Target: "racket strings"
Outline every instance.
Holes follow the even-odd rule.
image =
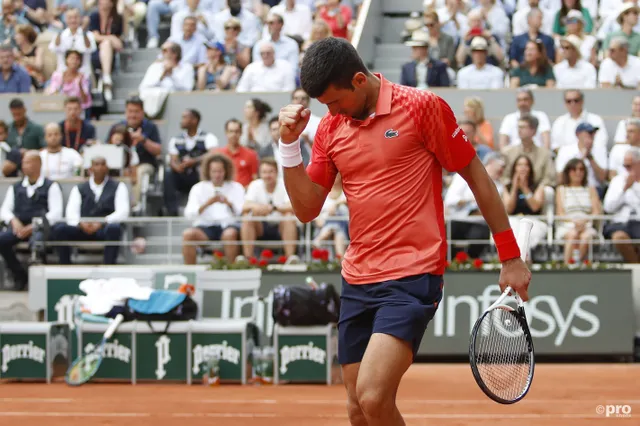
[[[513,312],[502,309],[494,309],[486,314],[482,320],[475,339],[475,363],[481,379],[489,391],[499,398],[509,401],[517,400],[527,389],[530,381],[530,369],[532,361],[528,342],[518,318]]]

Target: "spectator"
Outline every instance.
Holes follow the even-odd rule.
[[[459,70],[457,77],[458,88],[465,89],[496,89],[504,87],[504,74],[502,70],[496,66],[488,63],[489,45],[485,38],[477,36],[473,39],[470,46],[471,50],[472,63]]]
[[[288,62],[291,66],[293,72],[297,69],[300,50],[297,42],[282,33],[284,22],[282,16],[270,12],[266,22],[269,29],[268,34],[255,44],[253,48],[252,58],[253,62],[259,62],[261,57],[262,50],[261,47],[266,43],[274,47],[276,60],[282,60]]]
[[[315,42],[332,36],[332,32],[330,27],[324,20],[320,19],[316,19],[311,26],[311,32],[309,37],[305,39],[305,41],[303,44],[302,50],[305,51]]]
[[[243,215],[247,215],[264,219],[288,218],[280,221],[243,221],[241,225],[241,239],[243,243],[243,255],[248,258],[254,256],[254,246],[256,241],[283,241],[285,255],[290,263],[297,262],[298,258],[295,254],[297,245],[298,231],[292,207],[282,179],[278,179],[278,166],[274,159],[264,158],[260,165],[260,178],[250,183],[246,193],[242,210]]]
[[[13,44],[13,40],[15,33],[16,26],[24,24],[26,25],[30,25],[27,19],[15,13],[15,8],[13,0],[2,0],[2,16],[0,20],[0,44],[10,47],[15,47]]]
[[[309,110],[310,114],[308,122],[300,137],[301,145],[301,152],[303,159],[303,163],[306,167],[310,160],[313,143],[319,125],[321,120],[321,117],[315,115]],[[292,104],[298,104],[303,105],[305,109],[309,109],[310,105],[310,97],[303,89],[299,88],[292,92],[291,101]],[[277,142],[279,137],[273,140]],[[273,136],[273,131],[271,133]]]
[[[627,140],[623,143],[616,143],[612,148],[609,154],[609,165],[608,167],[610,180],[618,174],[624,172],[623,164],[624,160],[624,154],[628,151],[629,147],[640,147],[640,118],[632,118],[626,121],[626,132]]]
[[[533,85],[541,87],[555,87],[555,78],[551,64],[547,56],[544,45],[541,40],[527,42],[524,54],[524,62],[517,68],[511,71],[511,75],[510,87],[515,88],[525,86]]]
[[[244,109],[245,123],[243,130],[242,136],[240,141],[242,145],[257,151],[261,148],[265,146],[270,142],[270,138],[267,120],[267,116],[272,110],[271,106],[258,98],[254,98],[246,101]]]
[[[219,150],[219,153],[224,154],[232,160],[235,170],[235,180],[241,184],[246,188],[257,176],[259,165],[259,161],[256,151],[241,145],[240,141],[243,130],[242,124],[239,120],[232,118],[225,123],[225,132],[227,140],[227,144]]]
[[[60,32],[49,44],[49,50],[56,53],[57,59],[57,71],[65,72],[66,66],[65,58],[67,50],[74,50],[82,53],[83,57],[82,66],[80,70],[84,75],[90,76],[92,72],[92,55],[97,49],[96,40],[92,31],[84,31],[81,25],[81,13],[79,9],[73,8],[69,8],[65,13],[67,28]]]
[[[124,125],[118,124],[120,125],[115,126],[113,130],[110,134],[107,143],[112,145],[121,146],[124,148],[124,152],[125,158],[123,170],[110,170],[110,176],[123,176],[128,177],[133,185],[136,185],[137,172],[137,168],[140,163],[139,157],[136,151],[133,149],[131,137],[127,129]]]
[[[154,49],[158,47],[159,43],[159,28],[161,17],[168,15],[177,14],[184,5],[184,0],[148,0],[148,7],[146,13],[146,22],[148,34],[148,38],[146,47],[150,49]]]
[[[309,6],[300,1],[294,0],[284,0],[272,7],[270,11],[272,13],[281,16],[284,20],[284,25],[282,32],[284,35],[291,36],[295,35],[300,36],[304,41],[310,38],[312,27],[312,13]],[[263,38],[267,35],[264,33]]]
[[[343,190],[341,177],[339,173],[335,180],[332,188],[329,192],[318,217],[314,220],[314,224],[317,228],[316,234],[312,242],[313,248],[322,248],[323,242],[332,239],[336,258],[339,259],[344,256],[348,242],[349,235],[348,228],[348,220],[331,219],[329,218],[344,216],[348,217],[348,210],[346,197]]]
[[[474,195],[466,181],[461,175],[455,174],[444,198],[444,205],[447,217],[451,219],[451,240],[487,240],[487,243],[470,243],[467,253],[473,258],[478,258],[488,245],[490,234],[489,228],[482,218],[481,213]],[[506,165],[498,153],[491,153],[486,156],[483,162],[489,174],[494,181],[499,193],[503,194],[504,186],[499,180]],[[454,256],[460,249],[452,247]]]
[[[538,10],[541,12],[540,21],[540,25],[537,30],[547,35],[551,35],[553,31],[553,24],[555,17],[554,12],[544,7],[540,7],[540,0],[528,0],[528,5],[525,7],[518,7],[516,11],[513,15],[512,24],[512,33],[515,37],[528,32],[528,25],[531,25],[530,19],[531,17],[530,12],[534,10]]]
[[[426,31],[418,30],[413,32],[411,40],[405,42],[405,45],[410,46],[412,51],[412,61],[403,65],[401,71],[400,84],[425,90],[430,87],[445,87],[450,86],[450,82],[446,64],[436,59],[431,58],[429,54],[429,35]]]
[[[595,129],[600,129],[597,133],[595,141],[595,146],[600,150],[607,151],[608,141],[608,133],[605,126],[604,120],[598,115],[588,112],[584,107],[585,100],[584,94],[581,90],[569,89],[564,92],[564,102],[567,113],[559,117],[554,121],[551,132],[551,146],[554,151],[565,145],[573,145],[577,140],[576,132],[577,126],[581,123],[590,123]]]
[[[490,121],[485,118],[484,105],[481,98],[477,97],[469,97],[464,100],[464,107],[463,112],[465,119],[466,119],[476,124],[476,137],[474,143],[487,146],[494,150],[494,132]]]
[[[38,150],[45,146],[44,141],[44,131],[42,126],[33,122],[27,117],[25,105],[21,99],[17,98],[10,101],[9,107],[13,120],[9,127],[9,133],[7,139],[7,143],[12,147],[17,147],[24,151],[29,150]]]
[[[133,188],[134,201],[138,203],[141,199],[141,185],[145,175],[150,177],[154,175],[157,164],[156,158],[162,153],[162,146],[159,131],[156,125],[152,121],[145,119],[143,101],[137,97],[132,97],[127,100],[125,104],[125,120],[118,123],[111,128],[110,132],[111,134],[116,126],[123,125],[128,129],[132,143],[140,160],[137,170],[136,183]]]
[[[225,40],[224,27],[225,23],[231,18],[237,18],[240,22],[242,31],[238,34],[238,41],[245,46],[253,46],[259,40],[261,32],[261,22],[259,18],[241,4],[241,0],[227,0],[228,8],[216,13],[214,17],[214,26],[215,40]]]
[[[462,0],[445,0],[445,6],[441,7],[436,10],[439,20],[442,24],[442,31],[452,37],[457,46],[463,36],[469,31],[468,19],[464,10],[464,5]]]
[[[512,165],[508,178],[509,182],[502,193],[504,205],[509,216],[509,220],[513,229],[517,233],[519,228],[520,220],[528,216],[542,215],[545,199],[544,186],[535,184],[535,177],[532,163],[529,157],[523,154],[516,158]],[[529,219],[534,223],[530,236],[530,250],[535,248],[544,241],[548,228],[546,224],[539,219],[530,217]]]
[[[31,78],[27,70],[20,65],[14,62],[14,52],[10,45],[2,45],[0,48],[0,66],[2,73],[0,80],[0,93],[29,93],[31,90]]]
[[[626,143],[627,139],[626,131],[626,127],[628,119],[619,120],[614,137],[614,143]],[[629,118],[640,118],[640,95],[633,96],[631,108],[632,106],[631,117]]]
[[[90,108],[92,104],[92,97],[90,89],[89,75],[84,75],[80,70],[82,62],[82,54],[74,50],[67,50],[65,55],[66,69],[63,71],[56,71],[52,74],[50,83],[44,93],[48,95],[62,94],[68,97],[77,97],[81,102],[81,107],[85,110]]]
[[[179,38],[172,36],[168,41],[179,45],[181,49],[181,57],[180,62],[191,65],[193,69],[196,68],[207,61],[206,52],[206,48],[204,44],[207,40],[202,34],[196,32],[197,24],[197,18],[193,16],[188,16],[183,19],[181,37]],[[164,49],[169,43],[165,43],[162,47]]]
[[[565,145],[559,149],[556,159],[556,170],[558,174],[558,179],[563,179],[562,173],[566,165],[570,160],[575,158],[583,160],[587,169],[587,175],[589,186],[595,187],[601,196],[604,194],[604,188],[607,178],[607,152],[605,147],[594,145],[594,138],[599,129],[588,123],[582,123],[576,128],[577,142],[567,145]]]
[[[282,172],[282,168],[278,148],[279,148],[278,143],[280,138],[279,133],[279,121],[278,117],[274,117],[269,120],[270,143],[262,147],[258,151],[258,156],[260,160],[269,157],[275,159],[278,164],[279,176]]]
[[[25,155],[22,164],[22,169],[25,176],[22,181],[17,182],[8,188],[0,210],[0,219],[9,225],[9,229],[0,233],[0,253],[4,259],[6,267],[12,272],[16,290],[25,290],[28,279],[27,271],[17,258],[13,247],[21,241],[42,241],[45,236],[35,232],[32,223],[34,218],[41,217],[45,218],[49,225],[54,225],[63,218],[63,198],[61,189],[59,185],[41,175],[41,160],[37,151],[28,151]]]
[[[214,38],[213,25],[213,13],[207,7],[210,3],[197,0],[186,0],[184,5],[181,9],[174,13],[171,19],[170,39],[179,43],[179,40],[187,40],[191,37],[184,37],[184,29],[185,19],[189,17],[194,19],[193,24],[194,29],[189,28],[190,33],[199,35],[206,40],[210,40]],[[184,46],[182,46],[184,51]]]
[[[98,0],[98,9],[90,15],[89,21],[90,21],[88,30],[92,31],[97,44],[98,49],[92,53],[92,61],[93,69],[101,69],[101,85],[105,99],[109,103],[112,99],[112,87],[113,83],[111,77],[115,55],[122,50],[123,46],[122,38],[123,32],[123,20],[121,15],[117,12],[115,0]]]
[[[482,161],[492,150],[488,146],[479,144],[476,142],[477,138],[477,128],[475,122],[468,120],[461,120],[458,124],[467,137],[470,142],[473,145],[478,157]]]
[[[562,0],[562,5],[560,9],[556,14],[553,27],[553,31],[554,35],[564,36],[566,32],[565,18],[567,17],[570,10],[575,10],[581,12],[583,16],[585,24],[585,30],[588,35],[593,31],[593,22],[588,9],[582,7],[581,0]]]
[[[491,33],[502,41],[505,40],[510,31],[510,22],[504,9],[496,0],[479,0],[479,5],[469,13],[476,11],[480,12],[487,24],[487,27],[491,29]]]
[[[60,30],[62,30],[70,25],[67,21],[67,14],[70,10],[75,9],[79,12],[79,16],[84,15],[85,8],[84,7],[84,1],[80,0],[54,0],[54,8],[52,12],[50,17],[51,23],[51,27]]]
[[[225,60],[225,47],[222,43],[209,41],[205,43],[207,62],[197,69],[197,78],[196,89],[214,91],[218,92],[224,90],[229,90],[235,88],[240,76],[240,69],[235,65],[229,65]]]
[[[504,59],[504,51],[501,46],[498,38],[487,29],[481,10],[476,10],[470,12],[468,16],[468,21],[469,29],[464,35],[464,37],[459,46],[456,53],[456,61],[459,66],[466,66],[472,63],[471,55],[472,49],[471,45],[474,40],[477,46],[480,42],[476,39],[480,38],[484,40],[486,44],[487,58],[486,62],[492,65],[497,66],[501,64]]]
[[[560,62],[553,67],[553,72],[556,79],[556,87],[560,89],[592,89],[596,88],[597,71],[595,67],[590,63],[582,58],[580,46],[582,42],[576,35],[568,35],[561,40],[561,50],[564,60]]]
[[[182,50],[179,44],[171,41],[166,41],[162,47],[162,59],[154,62],[149,66],[139,87],[140,94],[142,98],[149,93],[153,93],[153,89],[159,88],[164,90],[168,93],[176,91],[183,91],[187,92],[193,90],[194,84],[194,70],[192,64],[182,61]]]
[[[75,150],[81,152],[85,145],[90,145],[94,143],[96,138],[96,130],[89,120],[83,120],[81,102],[79,98],[75,97],[70,97],[64,100],[65,115],[65,119],[59,123],[63,138],[62,145]]]
[[[45,135],[46,147],[40,153],[42,168],[41,174],[46,178],[53,180],[68,179],[78,175],[83,165],[83,158],[76,150],[62,146],[62,133],[58,123],[53,122],[45,125]]]
[[[604,0],[600,2],[600,17],[602,21],[597,33],[597,39],[603,41],[605,40],[608,34],[620,30],[621,27],[618,21],[618,11],[627,4],[637,5],[638,0]],[[640,33],[640,21],[634,28],[635,32]]]
[[[636,56],[640,53],[640,34],[634,31],[634,27],[638,24],[638,15],[640,12],[640,7],[631,3],[625,3],[621,8],[618,13],[617,21],[620,26],[619,30],[609,33],[603,43],[602,48],[606,55],[611,40],[615,37],[619,37],[626,38],[629,45],[629,54]]]
[[[18,177],[18,173],[20,170],[22,159],[22,154],[20,148],[16,147],[8,147],[7,139],[9,127],[5,121],[0,120],[0,149],[5,150],[5,157],[4,161],[1,165],[1,172],[0,177]]]
[[[179,204],[178,193],[188,194],[192,187],[200,181],[200,164],[208,153],[212,153],[218,146],[218,140],[214,134],[205,131],[200,128],[201,116],[198,110],[188,109],[183,112],[180,125],[183,132],[170,140],[168,152],[171,157],[169,166],[166,170],[164,180],[164,200],[167,216],[177,216]]]
[[[551,153],[547,148],[538,146],[534,143],[533,138],[537,131],[539,123],[536,117],[532,115],[522,115],[518,121],[518,132],[521,143],[517,145],[512,145],[505,148],[502,151],[506,161],[506,166],[507,170],[511,169],[517,159],[524,155],[530,160],[532,167],[533,182],[535,186],[549,186],[554,187],[556,184],[556,177],[554,163]],[[513,176],[506,177],[505,175],[504,180],[505,186]]]
[[[526,16],[526,21],[528,26],[522,33],[518,33],[512,40],[509,53],[510,62],[511,68],[517,68],[524,60],[524,55],[527,44],[531,41],[541,40],[545,48],[548,58],[555,58],[555,42],[551,36],[541,31],[543,23],[543,12],[537,7],[530,10]],[[521,12],[519,10],[516,15]]]
[[[518,90],[516,94],[517,106],[518,111],[509,114],[504,117],[499,130],[499,147],[502,151],[507,145],[516,145],[520,143],[518,128],[518,121],[521,116],[525,114],[529,114],[535,116],[538,120],[539,124],[537,133],[534,137],[534,141],[537,146],[543,146],[550,150],[551,146],[550,130],[551,126],[547,115],[544,111],[533,110],[534,100],[533,91],[523,88]]]
[[[275,51],[273,45],[268,42],[262,42],[260,49],[261,61],[251,63],[244,70],[236,89],[237,92],[274,92],[291,91],[295,89],[295,76],[293,70],[288,62],[275,58]]]
[[[597,234],[591,219],[584,218],[585,216],[602,214],[602,205],[595,187],[588,185],[588,181],[585,164],[582,160],[574,158],[567,163],[562,172],[564,185],[559,186],[556,195],[556,216],[569,216],[573,219],[556,222],[556,240],[565,240],[564,251],[564,260],[567,264],[573,262],[579,263],[585,258],[591,241]],[[574,254],[577,249],[579,253],[578,259]]]
[[[604,237],[612,240],[614,245],[623,258],[625,263],[638,263],[640,259],[638,255],[638,243],[628,241],[640,239],[640,222],[637,215],[640,210],[640,158],[640,149],[633,147],[628,150],[624,157],[624,165],[625,173],[620,174],[612,179],[603,202],[605,212],[614,216],[611,222],[604,227]]]
[[[238,183],[234,181],[234,168],[232,162],[224,155],[215,154],[206,156],[202,162],[201,181],[191,188],[187,205],[185,209],[185,217],[194,220],[193,226],[183,232],[183,256],[185,264],[195,264],[197,255],[197,242],[212,241],[222,241],[226,258],[230,263],[235,260],[239,251],[238,239],[239,235],[239,225],[235,217],[241,216],[244,200],[244,188]]]
[[[598,80],[602,88],[611,88],[613,87],[627,89],[635,89],[640,88],[640,58],[629,54],[629,43],[625,37],[615,37],[611,39],[609,46],[609,56],[602,61],[599,71]]]
[[[52,230],[52,236],[55,241],[65,242],[76,241],[96,241],[115,242],[115,245],[106,245],[104,251],[104,264],[113,265],[117,263],[119,244],[122,234],[122,221],[128,218],[130,213],[130,201],[127,186],[122,182],[118,182],[109,177],[106,159],[99,157],[93,157],[91,164],[91,175],[88,181],[74,187],[71,191],[66,208],[66,223],[62,222],[54,226]],[[71,265],[71,245],[58,246],[59,265]],[[88,221],[83,218],[104,218],[105,223]]]
[[[576,36],[580,40],[580,44],[578,48],[584,60],[589,62],[594,66],[598,66],[598,51],[596,47],[597,41],[595,37],[584,32],[584,18],[581,13],[576,10],[570,10],[566,18],[567,30],[565,37],[572,36]],[[555,57],[558,62],[562,59],[558,50]],[[557,43],[561,43],[562,38],[558,38]]]
[[[434,11],[425,11],[424,16],[424,24],[425,28],[429,34],[429,49],[430,57],[434,60],[439,60],[446,64],[450,69],[457,69],[455,54],[456,54],[455,41],[452,36],[441,31],[441,26],[438,14]],[[452,70],[450,74],[450,81],[452,78],[452,74],[455,75]]]
[[[42,89],[45,79],[43,72],[44,62],[44,48],[36,45],[37,34],[31,25],[18,25],[14,36],[16,48],[14,49],[15,61],[27,70],[31,78],[31,84],[38,92]]]
[[[33,26],[39,30],[44,27],[48,20],[47,4],[46,0],[14,0],[14,6],[16,15],[21,16],[27,20],[29,25]]]
[[[244,70],[251,61],[251,51],[250,47],[243,44],[237,39],[242,29],[240,20],[234,17],[232,17],[224,23],[224,55],[226,63],[233,66],[237,66],[240,70]]]
[[[341,3],[341,0],[327,0],[325,4],[321,5],[318,9],[318,17],[326,22],[331,29],[333,37],[348,39],[348,27],[352,19],[353,12],[351,8]]]

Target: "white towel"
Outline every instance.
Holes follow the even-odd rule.
[[[107,313],[116,306],[122,306],[128,298],[143,300],[148,300],[153,289],[140,286],[135,279],[129,278],[113,278],[111,279],[89,279],[82,281],[79,285],[80,290],[84,292],[87,296],[80,296],[79,299],[81,309],[86,312],[97,315],[103,315]]]

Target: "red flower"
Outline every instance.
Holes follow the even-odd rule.
[[[456,254],[455,259],[458,263],[465,263],[469,258],[468,254],[466,252],[462,251]]]
[[[261,254],[261,258],[268,259],[274,258],[273,257],[274,255],[272,250],[268,249],[264,249]]]
[[[570,259],[569,259],[568,263],[571,264],[575,264],[575,260],[572,258]]]
[[[451,266],[451,263],[448,261],[445,262],[445,267],[448,268]]]
[[[278,257],[278,263],[282,264],[286,263],[287,259],[288,258],[284,255],[282,255]]]
[[[258,260],[254,257],[250,257],[249,259],[249,263],[252,265],[256,265],[258,264]]]
[[[587,259],[585,259],[583,263],[584,263],[585,266],[588,266],[592,263]]]
[[[320,260],[327,262],[329,260],[330,254],[328,250],[321,250],[321,255]]]
[[[480,259],[475,259],[473,262],[473,266],[476,268],[480,269],[483,265],[483,261]]]
[[[313,249],[311,253],[312,260],[313,259],[319,260],[321,258],[322,254],[322,250],[320,249]]]
[[[222,252],[216,250],[213,254],[215,258],[221,259],[225,256],[224,255]]]
[[[341,260],[342,259],[342,255],[338,254],[336,254],[335,257],[337,260]]]
[[[259,266],[262,267],[266,266],[268,265],[268,261],[264,259],[263,259],[259,261]]]

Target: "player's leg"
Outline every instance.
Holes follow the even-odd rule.
[[[182,251],[184,264],[196,264],[197,258],[197,246],[195,242],[209,241],[208,228],[202,227],[192,227],[183,231],[183,244]]]
[[[384,282],[372,287],[377,305],[373,326],[373,332],[359,370],[356,389],[359,404],[362,409],[369,426],[392,426],[405,424],[396,406],[396,394],[401,379],[413,361],[428,324],[433,317],[442,296],[443,281],[441,276],[424,274],[396,280]]]
[[[254,251],[255,243],[259,238],[263,236],[264,230],[263,223],[256,221],[242,221],[241,225],[240,236],[243,246],[243,254],[247,259],[254,256]]]
[[[338,360],[342,368],[342,375],[347,393],[347,409],[351,426],[367,426],[367,422],[359,405],[356,390],[360,364],[363,357],[371,336],[374,316],[374,311],[368,309],[367,305],[372,302],[365,289],[370,286],[349,285],[343,278],[341,299],[340,316],[338,327]]]

